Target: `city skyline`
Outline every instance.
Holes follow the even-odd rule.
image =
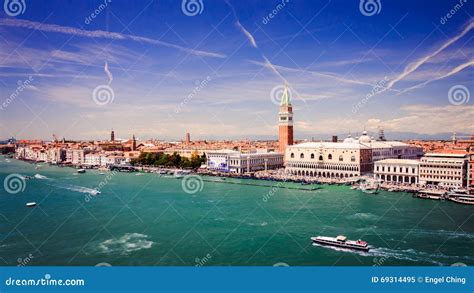
[[[429,11],[423,10],[423,3],[415,1],[408,6],[397,6],[389,1],[381,1],[378,13],[369,16],[359,6],[359,1],[346,2],[336,1],[307,1],[294,5],[292,1],[256,3],[243,1],[204,1],[197,13],[188,10],[178,1],[151,1],[144,3],[125,3],[118,1],[74,4],[84,15],[78,16],[76,9],[63,10],[59,1],[51,1],[46,4],[27,1],[24,13],[17,16],[0,13],[0,37],[3,42],[0,51],[1,100],[0,137],[34,138],[49,139],[52,133],[70,139],[104,139],[112,128],[124,139],[134,134],[143,141],[150,138],[171,139],[183,138],[187,131],[196,139],[277,137],[278,99],[284,85],[289,85],[295,116],[295,138],[327,138],[332,134],[360,133],[364,129],[374,133],[380,125],[387,133],[412,134],[413,138],[438,137],[454,132],[465,134],[474,133],[474,106],[469,98],[472,91],[473,35],[474,22],[468,12],[469,2],[448,19],[442,19],[458,1],[434,1]],[[101,85],[109,86],[113,92],[105,101],[94,99],[94,91]],[[452,93],[459,88],[465,91],[462,100],[456,100]],[[349,9],[339,10],[343,3]]]

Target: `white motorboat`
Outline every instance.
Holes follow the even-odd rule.
[[[327,237],[323,236],[311,237],[311,240],[315,243],[327,246],[332,246],[350,249],[356,250],[369,251],[369,247],[367,242],[360,240],[360,239],[355,241],[351,240],[347,240],[347,237],[340,235],[336,237]]]
[[[34,207],[38,204],[35,202],[28,202],[27,204],[26,202],[26,207]]]

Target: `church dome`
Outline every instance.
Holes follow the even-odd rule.
[[[343,140],[343,143],[353,143],[354,141],[354,140],[350,134],[349,133],[348,137]]]
[[[363,135],[359,138],[359,142],[362,143],[369,143],[371,142],[371,138],[368,136],[367,131],[365,131],[361,134]]]

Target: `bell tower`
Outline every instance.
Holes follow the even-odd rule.
[[[279,116],[279,152],[285,154],[286,147],[293,144],[293,113],[288,88],[286,85],[283,93],[280,105]]]

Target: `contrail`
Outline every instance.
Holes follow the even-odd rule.
[[[435,56],[451,45],[473,29],[474,27],[474,23],[471,19],[461,33],[450,39],[435,51],[430,54],[411,64],[405,67],[404,71],[392,80],[387,84],[386,90],[391,88],[399,81],[403,79],[417,69],[431,58]]]
[[[281,74],[277,69],[275,65],[273,65],[264,55],[263,57],[266,63],[259,63],[262,65],[268,68],[273,72],[281,79],[286,83],[284,84],[289,84],[289,83]]]
[[[236,20],[236,25],[239,30],[244,34],[249,41],[252,46],[253,47],[258,50],[264,60],[265,61],[264,66],[272,70],[272,72],[276,74],[286,85],[289,85],[289,83],[282,75],[278,70],[269,60],[265,55],[259,48],[256,42],[255,38],[240,22],[234,7],[231,4],[228,0],[226,0],[227,5],[230,7]]]
[[[409,88],[405,89],[398,94],[397,95],[422,87],[431,82],[446,78],[461,71],[470,66],[474,66],[474,59],[470,61],[459,65],[453,69],[449,72],[443,75],[426,81],[422,83],[416,85]]]
[[[106,62],[105,61],[104,70],[107,75],[109,79],[109,86],[113,80],[113,76],[109,69],[108,63]]]
[[[221,58],[225,58],[225,55],[218,53],[197,50],[166,42],[150,38],[127,34],[97,30],[93,31],[84,30],[72,27],[63,26],[51,24],[45,24],[37,22],[19,19],[3,18],[0,21],[0,26],[15,27],[46,32],[50,32],[92,38],[99,38],[117,40],[129,40],[139,42],[176,49],[193,55],[206,57]]]
[[[349,79],[330,73],[320,72],[315,71],[303,70],[295,68],[286,67],[278,65],[274,65],[269,62],[268,63],[264,63],[250,60],[249,62],[250,62],[257,65],[266,66],[277,72],[277,68],[283,70],[292,72],[307,73],[336,80],[341,82],[360,85],[374,86],[373,84],[361,81]]]
[[[256,43],[255,39],[251,33],[244,28],[241,24],[239,20],[237,20],[236,23],[236,25],[239,29],[249,40],[251,44],[254,48],[258,48],[258,47]]]

